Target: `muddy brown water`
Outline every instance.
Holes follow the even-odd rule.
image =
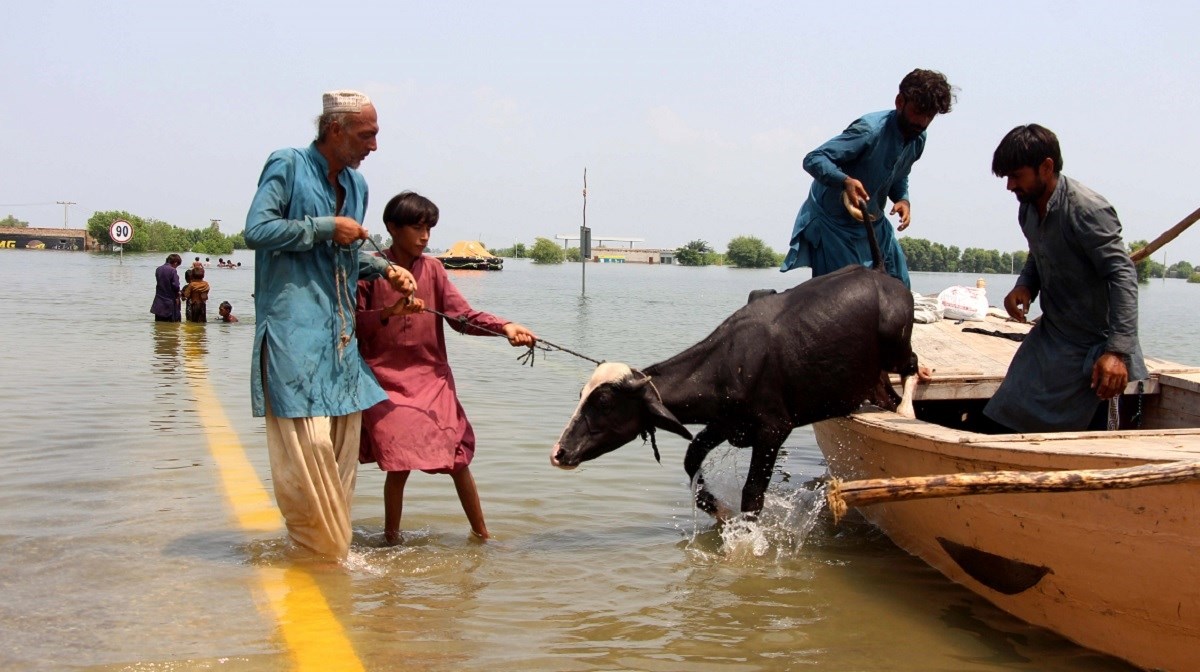
[[[681,463],[685,441],[660,433],[661,467],[640,440],[570,473],[549,467],[549,449],[571,413],[592,365],[560,352],[522,368],[514,350],[498,339],[447,336],[461,397],[480,439],[474,469],[494,541],[474,543],[448,477],[417,474],[408,482],[402,547],[382,546],[382,473],[362,467],[353,511],[356,541],[345,566],[313,566],[290,556],[279,530],[247,532],[236,521],[211,445],[214,411],[227,418],[227,429],[269,491],[263,424],[250,416],[248,374],[254,324],[252,254],[234,254],[242,270],[211,269],[212,301],[230,300],[239,324],[156,325],[149,314],[155,268],[164,256],[11,251],[0,253],[3,360],[0,411],[0,670],[283,670],[304,667],[291,639],[304,618],[278,615],[263,587],[264,572],[297,570],[314,585],[347,644],[342,662],[369,670],[1125,670],[1129,667],[1015,620],[898,549],[858,518],[835,527],[812,490],[825,469],[810,430],[796,430],[788,440],[762,522],[721,528],[693,509]],[[587,268],[587,297],[581,297],[578,264],[546,267],[510,259],[502,272],[454,272],[453,279],[474,306],[526,324],[544,337],[599,359],[647,366],[703,338],[755,288],[792,286],[808,273],[602,264]],[[1141,289],[1143,338],[1147,353],[1195,364],[1200,285],[1155,281]],[[705,467],[713,486],[733,498],[749,456],[722,447]],[[914,288],[929,293],[953,284],[975,285],[976,276],[917,273]],[[1013,276],[987,276],[990,300],[998,305]]]

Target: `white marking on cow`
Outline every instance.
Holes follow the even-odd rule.
[[[556,442],[552,448],[550,459],[553,466],[568,469],[574,468],[559,464],[556,458],[562,437],[567,434],[579,417],[581,409],[592,392],[602,384],[616,382],[632,375],[632,368],[625,364],[616,362],[604,362],[597,367],[581,392],[580,400],[572,416],[560,436],[560,440]]]
[[[913,400],[918,379],[918,375],[914,374],[903,378],[902,383],[903,390],[901,400],[896,411],[900,415],[912,419],[916,418],[913,404]]]

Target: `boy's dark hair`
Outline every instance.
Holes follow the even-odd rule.
[[[431,227],[436,226],[439,216],[439,209],[432,201],[412,191],[404,191],[391,199],[383,209],[383,220],[385,224],[398,227],[407,226],[417,226],[423,223]]]
[[[899,86],[899,92],[908,102],[912,102],[923,113],[945,114],[950,112],[955,98],[953,89],[942,73],[936,71],[920,69],[914,69],[903,78]]]
[[[219,310],[228,309],[232,312],[232,307],[231,303],[227,301],[223,301],[219,306]]]
[[[1056,135],[1048,129],[1036,123],[1016,127],[1007,133],[997,147],[993,155],[992,172],[999,177],[1007,177],[1020,168],[1028,166],[1035,169],[1047,158],[1053,159],[1055,175],[1061,172],[1063,164],[1059,142]]]
[[[192,271],[192,280],[202,280],[205,276],[205,269],[202,267],[194,267]]]
[[[166,256],[166,263],[179,265],[182,264],[182,260],[179,254],[173,253]]]

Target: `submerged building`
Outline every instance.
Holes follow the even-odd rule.
[[[96,241],[84,229],[10,227],[0,227],[0,250],[9,249],[58,250],[80,251],[97,249]]]

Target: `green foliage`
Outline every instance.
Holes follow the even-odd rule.
[[[1200,283],[1200,272],[1194,272],[1188,277],[1187,282],[1190,283]]]
[[[191,249],[194,253],[209,255],[226,255],[232,252],[234,248],[232,241],[220,232],[218,223],[212,222],[207,228],[189,231],[189,236],[195,240]]]
[[[756,237],[746,236],[739,236],[729,242],[725,258],[730,264],[740,268],[766,268],[779,265],[782,260],[782,256],[766,246],[762,240]]]
[[[899,240],[900,247],[904,253],[911,271],[937,272],[992,273],[1020,273],[1028,256],[1026,251],[1000,252],[996,250],[986,250],[979,248],[968,248],[960,252],[959,248],[931,242],[925,239],[906,237]]]
[[[1196,271],[1196,267],[1190,263],[1185,261],[1181,261],[1174,264],[1167,269],[1167,277],[1174,278],[1189,278]]]
[[[157,251],[149,246],[150,236],[146,220],[125,211],[101,211],[95,213],[88,219],[87,226],[88,233],[99,243],[107,247],[114,244],[109,235],[109,228],[113,221],[120,219],[129,222],[133,228],[133,237],[130,242],[125,244],[124,248],[129,252]],[[186,249],[177,247],[169,249],[175,250]]]
[[[529,255],[536,264],[559,264],[563,263],[564,257],[564,252],[562,248],[552,240],[542,237],[538,237]]]
[[[567,262],[582,262],[582,257],[580,247],[570,247],[564,251],[564,257]]]
[[[512,247],[500,248],[493,250],[488,250],[493,254],[500,257],[513,258],[523,258],[529,256],[529,252],[525,243],[515,243]]]
[[[682,247],[677,248],[675,257],[677,264],[685,266],[703,266],[711,263],[710,259],[713,251],[707,242],[702,240],[693,240]]]
[[[26,221],[20,220],[10,214],[3,219],[0,219],[0,227],[21,228],[28,228],[30,224]]]
[[[1147,257],[1136,264],[1137,278],[1139,283],[1147,283],[1149,280],[1153,271],[1153,261]],[[1138,240],[1127,244],[1128,252],[1131,254],[1142,248],[1147,247],[1148,241],[1142,240]]]
[[[213,222],[207,227],[199,229],[186,229],[174,226],[160,220],[143,218],[125,211],[102,211],[94,213],[87,223],[87,231],[100,245],[107,247],[114,244],[109,236],[109,227],[114,220],[123,219],[132,225],[134,232],[132,240],[123,247],[129,252],[155,251],[176,252],[193,252],[200,255],[228,255],[235,249],[247,249],[242,232],[229,236],[222,234],[217,223]]]

